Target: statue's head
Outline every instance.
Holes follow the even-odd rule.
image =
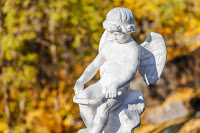
[[[111,34],[112,39],[117,41],[118,43],[122,43],[126,41],[126,40],[130,35],[133,31],[134,33],[137,28],[136,25],[134,23],[135,18],[133,12],[130,10],[126,8],[122,7],[118,7],[109,11],[106,17],[106,19],[103,23],[103,26],[105,30],[109,31],[112,35]]]

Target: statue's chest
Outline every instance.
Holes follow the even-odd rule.
[[[111,46],[106,49],[106,59],[109,60],[117,60],[121,61],[119,60],[124,60],[124,59],[129,57],[130,55],[131,48],[127,46],[117,46],[113,45],[115,46]]]

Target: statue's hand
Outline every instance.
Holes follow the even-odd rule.
[[[111,99],[115,99],[117,95],[117,86],[114,84],[112,84],[108,89],[105,95],[106,98],[109,99],[107,98]]]
[[[84,88],[84,84],[82,82],[78,81],[77,81],[74,87],[75,94],[77,94],[83,90]]]

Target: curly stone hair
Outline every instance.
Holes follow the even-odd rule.
[[[108,31],[112,32],[113,31],[117,31],[127,33],[131,33],[136,31],[137,27],[133,22],[134,22],[135,18],[135,17],[132,11],[126,8],[122,7],[119,7],[115,8],[109,11],[106,17],[106,19],[103,23],[103,28]]]

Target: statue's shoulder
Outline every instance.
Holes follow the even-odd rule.
[[[107,47],[111,46],[114,42],[113,40],[108,40],[107,43],[106,41],[104,45]]]
[[[100,47],[99,53],[104,54],[106,57],[107,53],[106,55],[107,51],[109,51],[109,46],[110,48],[111,41],[109,40],[110,41],[106,41],[101,48]]]
[[[103,45],[101,49],[102,51],[104,49],[105,50],[111,47],[112,47],[112,45],[114,41],[112,40],[108,40],[110,41],[106,41]]]
[[[138,45],[135,41],[134,39],[130,39],[132,40],[130,42],[133,47],[138,47]]]
[[[136,40],[133,40],[129,42],[131,44],[129,44],[131,48],[134,53],[139,53],[139,45],[134,41]]]

